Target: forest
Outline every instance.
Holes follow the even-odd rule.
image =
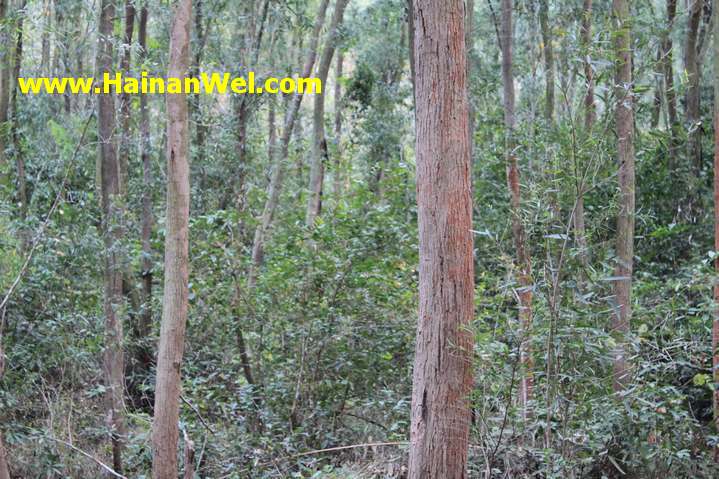
[[[0,478],[312,479],[683,479],[719,478],[719,122],[719,4],[705,0],[0,0]],[[191,79],[210,74],[316,81],[323,91],[142,93],[121,91],[79,93],[20,90],[27,78],[95,78],[111,76]]]

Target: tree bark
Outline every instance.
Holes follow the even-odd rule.
[[[296,93],[290,104],[280,142],[280,156],[274,159],[275,164],[270,182],[268,194],[260,220],[255,232],[252,250],[252,260],[248,274],[248,289],[253,291],[256,280],[257,269],[261,266],[263,258],[264,244],[278,204],[284,178],[285,164],[289,156],[289,144],[302,100],[304,95]],[[307,57],[303,70],[302,77],[307,78],[311,76],[313,67],[316,59],[319,37],[324,21],[329,0],[321,0],[313,31],[308,49]]]
[[[11,39],[9,21],[7,17],[9,0],[0,0],[0,45],[4,46],[0,50],[0,128],[8,119],[8,115],[10,91],[14,86],[10,79],[12,70],[11,63],[11,50],[10,45]],[[6,161],[5,154],[7,136],[0,130],[0,180],[4,180],[1,172]]]
[[[338,202],[342,194],[342,115],[342,90],[341,79],[343,75],[344,55],[340,49],[337,54],[335,70],[334,97],[334,140],[336,146],[334,180],[334,196]]]
[[[466,468],[470,419],[469,397],[472,387],[472,334],[468,329],[474,315],[474,287],[471,186],[471,146],[469,142],[469,107],[466,84],[467,67],[464,0],[450,0],[440,3],[430,0],[414,0],[416,87],[416,113],[417,195],[419,230],[419,311],[413,379],[409,479],[443,478],[448,479],[467,479]]]
[[[687,74],[688,84],[685,98],[686,106],[685,114],[688,127],[687,146],[687,157],[697,172],[701,165],[701,143],[700,88],[701,73],[698,52],[698,36],[702,15],[703,0],[690,0],[688,23],[684,55],[685,55],[685,69]]]
[[[321,212],[325,165],[328,158],[328,153],[324,121],[325,105],[324,94],[314,94],[312,161],[310,171],[309,193],[306,214],[306,224],[309,228],[313,227],[317,217]],[[350,0],[337,0],[323,52],[320,59],[319,66],[316,76],[322,84],[326,86],[329,71],[339,37],[339,29],[342,23],[345,9]]]
[[[10,135],[13,147],[12,150],[16,166],[17,182],[17,200],[20,205],[20,215],[22,220],[26,219],[28,213],[29,197],[25,167],[25,163],[18,128],[19,117],[18,112],[18,102],[17,97],[18,93],[17,80],[20,76],[23,56],[24,19],[27,0],[22,0],[18,13],[18,20],[15,26],[16,30],[16,37],[14,53],[13,78],[14,81],[10,91],[10,101],[12,112],[12,116],[10,126]],[[23,232],[23,242],[27,243],[28,239]]]
[[[123,278],[121,244],[124,233],[119,174],[115,132],[115,108],[114,93],[98,95],[98,129],[101,202],[103,211],[102,228],[105,250],[104,299],[105,331],[104,370],[106,385],[107,419],[111,434],[114,469],[121,474],[122,468],[122,455],[125,442],[123,324],[121,315],[123,308],[123,295],[122,282]],[[110,0],[102,0],[98,30],[98,43],[96,63],[97,77],[102,77],[104,73],[112,74],[113,66],[113,23],[115,15],[114,3]]]
[[[129,93],[122,92],[120,96],[120,104],[121,130],[119,146],[119,157],[118,162],[120,191],[123,196],[127,194],[128,182],[128,169],[130,148],[131,112],[131,97]],[[135,11],[134,0],[125,0],[124,13],[125,20],[121,62],[120,63],[120,68],[124,76],[129,77],[131,65],[131,56],[135,19]]]
[[[676,15],[676,0],[667,0],[666,4],[667,10],[667,27],[663,41],[662,57],[665,92],[667,107],[669,134],[669,170],[673,171],[676,164],[676,153],[678,146],[679,120],[678,122],[676,92],[674,86],[673,57],[673,43],[671,35],[673,28]]]
[[[154,221],[153,210],[153,192],[149,115],[147,94],[140,94],[140,153],[143,171],[142,215],[141,226],[142,260],[142,310],[138,327],[138,337],[145,340],[151,335],[153,318],[152,302],[153,266],[151,239]],[[147,45],[147,33],[148,9],[144,4],[140,12],[138,36],[139,46],[139,64],[144,64],[148,56]],[[152,360],[152,351],[147,345],[140,349],[138,360],[144,372],[149,372]]]
[[[594,124],[596,113],[596,107],[594,97],[594,74],[593,67],[591,63],[591,50],[592,38],[591,34],[593,5],[591,0],[584,0],[581,29],[581,40],[584,57],[584,67],[586,90],[584,101],[584,124],[586,135],[590,136]],[[574,214],[574,226],[577,245],[579,252],[579,258],[582,265],[586,267],[588,263],[588,256],[586,236],[584,205],[584,185],[578,182],[577,196]]]
[[[539,16],[543,47],[545,70],[545,119],[550,125],[553,121],[554,115],[555,80],[554,61],[551,27],[549,23],[549,11],[548,0],[540,0],[539,5]]]
[[[166,100],[167,116],[167,199],[164,290],[161,328],[157,364],[154,417],[152,434],[153,450],[153,479],[177,478],[178,473],[177,455],[179,406],[181,388],[181,368],[188,311],[189,257],[189,218],[190,196],[188,143],[189,137],[188,103],[186,95],[168,95]],[[168,70],[168,77],[185,78],[189,73],[190,28],[192,17],[192,0],[178,0],[173,8]]]
[[[533,285],[531,267],[531,257],[526,242],[526,236],[521,217],[521,200],[520,173],[516,155],[515,124],[515,99],[513,70],[513,45],[512,14],[513,4],[512,0],[501,0],[501,23],[500,32],[502,55],[502,71],[504,98],[504,107],[506,143],[507,178],[511,207],[513,239],[516,252],[515,264],[518,287],[517,294],[519,301],[519,317],[521,328],[520,360],[523,370],[520,382],[520,402],[525,419],[530,415],[529,403],[532,399],[533,387],[533,363],[529,341],[531,336],[533,312],[532,307]]]
[[[635,206],[635,179],[633,95],[632,76],[632,55],[630,21],[630,8],[627,0],[613,0],[612,11],[614,33],[615,67],[615,124],[617,135],[617,148],[619,171],[619,212],[617,222],[616,265],[615,270],[614,291],[616,304],[612,328],[617,340],[617,345],[614,352],[614,391],[623,391],[629,382],[629,371],[627,357],[626,335],[630,332],[631,306],[631,293],[633,268]]]
[[[719,100],[719,64],[719,8],[714,8],[714,37],[713,48],[715,69],[714,74],[714,92],[715,96],[714,107],[714,210],[715,229],[714,234],[715,238],[714,251],[719,253]],[[713,411],[715,427],[719,431],[719,278],[719,254],[714,259],[715,270],[717,275],[714,280],[713,294],[715,303],[712,332],[712,359],[714,388],[713,397]],[[719,444],[714,449],[714,461],[719,463]]]

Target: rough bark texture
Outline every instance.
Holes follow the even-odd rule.
[[[306,212],[306,226],[312,227],[317,217],[321,212],[325,165],[328,158],[328,154],[324,122],[325,104],[325,95],[323,91],[323,94],[314,94],[312,162],[310,172],[309,194]],[[323,52],[320,58],[319,66],[316,76],[324,87],[326,85],[331,63],[337,44],[339,33],[339,28],[342,23],[345,9],[350,0],[337,0]]]
[[[186,95],[167,95],[167,198],[164,289],[162,317],[157,364],[157,375],[155,391],[155,404],[152,436],[153,448],[153,479],[175,479],[178,474],[177,454],[179,405],[181,389],[181,367],[188,310],[189,216],[190,199],[188,142],[189,138],[188,104]],[[190,34],[192,0],[180,0],[174,5],[169,54],[168,77],[184,78],[188,75]]]
[[[688,128],[687,143],[687,156],[697,172],[701,162],[701,146],[700,87],[701,78],[698,51],[698,40],[704,0],[690,0],[685,48],[685,67],[688,83],[685,99],[686,105],[686,120]]]
[[[470,172],[471,150],[469,140],[464,0],[448,0],[441,3],[431,0],[414,0],[416,87],[416,114],[417,194],[419,229],[419,311],[413,379],[409,479],[464,479],[468,477],[466,467],[470,418],[469,397],[472,387],[472,335],[468,328],[474,314],[473,244]]]
[[[262,262],[265,241],[278,203],[284,179],[285,165],[289,156],[289,144],[304,94],[296,94],[291,100],[280,142],[279,157],[274,158],[274,167],[269,187],[268,196],[264,206],[263,212],[255,232],[252,251],[252,260],[248,274],[248,290],[254,289],[257,271]],[[329,0],[322,0],[320,4],[309,46],[307,52],[307,58],[303,68],[302,77],[310,78],[316,58],[319,36],[324,22]]]
[[[501,0],[501,25],[500,32],[502,55],[502,65],[506,142],[507,179],[510,195],[513,239],[516,252],[515,257],[515,264],[518,287],[516,292],[519,300],[519,316],[521,327],[520,361],[523,371],[520,382],[520,400],[524,417],[528,416],[533,387],[533,364],[529,342],[533,318],[532,306],[533,286],[531,268],[531,258],[526,242],[526,237],[521,217],[521,195],[519,167],[515,151],[516,143],[514,138],[515,122],[515,100],[512,51],[513,47],[512,13],[513,5],[512,0]]]
[[[104,297],[105,330],[104,369],[106,393],[107,424],[111,431],[113,466],[116,471],[121,473],[125,434],[123,327],[123,293],[122,286],[123,272],[121,244],[124,233],[117,151],[115,133],[115,105],[114,94],[97,95],[100,184],[103,215],[102,228],[105,250]],[[97,77],[101,78],[104,72],[113,73],[113,22],[115,15],[114,3],[110,0],[102,0],[100,8],[96,65]]]
[[[615,60],[615,125],[617,136],[617,147],[619,174],[619,212],[617,222],[616,265],[615,272],[614,291],[616,304],[613,325],[613,332],[617,337],[617,346],[614,353],[614,391],[622,391],[629,382],[629,374],[625,336],[630,332],[631,294],[633,267],[635,208],[635,164],[633,140],[634,136],[631,35],[630,28],[630,9],[627,0],[613,0],[612,11]]]
[[[553,121],[554,113],[555,91],[554,80],[555,82],[554,61],[551,27],[549,23],[549,9],[548,0],[540,0],[539,11],[539,16],[543,47],[545,70],[545,120],[550,123]]]

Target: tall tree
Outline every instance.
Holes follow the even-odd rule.
[[[686,121],[689,129],[687,140],[687,152],[688,158],[697,172],[700,166],[701,156],[700,91],[701,74],[699,52],[699,28],[701,23],[703,7],[705,0],[690,0],[684,56],[685,67],[688,83],[685,99],[685,105]]]
[[[115,131],[115,103],[113,92],[97,96],[100,184],[102,211],[102,231],[105,249],[104,298],[105,331],[104,364],[108,425],[111,435],[114,470],[122,472],[122,454],[125,442],[123,324],[122,318],[123,304],[123,293],[122,289],[123,271],[121,251],[121,244],[124,233],[119,173]],[[115,13],[115,6],[113,0],[101,0],[96,63],[97,77],[102,77],[104,73],[112,74],[113,66],[113,33]]]
[[[0,170],[5,162],[6,137],[2,130],[2,126],[8,119],[8,114],[10,89],[15,87],[10,81],[11,69],[11,48],[9,48],[11,36],[10,33],[11,29],[9,24],[8,5],[11,0],[0,0],[0,45],[4,46],[0,50]]]
[[[540,0],[539,5],[539,16],[543,47],[545,70],[545,120],[551,123],[554,117],[555,89],[554,83],[555,79],[552,30],[549,18],[549,7],[548,0]]]
[[[625,388],[629,380],[629,374],[626,344],[626,335],[630,332],[632,275],[633,269],[635,208],[634,116],[633,106],[631,24],[629,1],[624,0],[613,0],[612,10],[615,62],[615,125],[617,137],[617,149],[619,173],[619,212],[617,220],[616,263],[614,278],[615,311],[612,329],[619,336],[614,354],[614,389],[619,392]]]
[[[254,287],[257,271],[262,262],[265,241],[277,207],[284,179],[284,173],[289,154],[289,145],[304,94],[297,93],[292,99],[289,105],[280,142],[278,156],[273,159],[274,165],[269,187],[268,196],[254,236],[252,251],[252,259],[248,276],[248,286],[251,291]],[[302,77],[308,79],[311,75],[316,58],[320,33],[323,27],[329,0],[321,0],[307,52],[307,57],[303,68]]]
[[[131,129],[131,97],[129,93],[123,91],[120,95],[120,105],[121,131],[119,140],[119,152],[118,161],[120,188],[121,195],[127,195],[128,179],[128,169],[130,149]],[[124,13],[124,33],[121,51],[121,55],[120,68],[124,76],[129,77],[131,66],[131,57],[133,37],[135,21],[135,0],[125,0]]]
[[[12,143],[12,152],[15,160],[17,179],[17,200],[20,205],[20,213],[22,220],[27,217],[30,198],[27,185],[26,171],[21,139],[19,131],[19,113],[17,80],[20,76],[23,58],[24,32],[24,21],[26,13],[27,0],[22,0],[17,13],[18,17],[15,26],[16,32],[13,65],[13,72],[12,79],[13,83],[10,89],[10,103],[12,114],[10,125],[10,136]],[[29,238],[23,233],[23,240],[26,244]]]
[[[714,217],[715,225],[714,238],[715,242],[714,247],[715,255],[719,250],[719,8],[714,8],[714,39],[713,43],[714,55],[714,160]],[[719,431],[719,278],[719,254],[714,260],[717,277],[714,281],[713,293],[715,305],[712,332],[712,359],[714,390],[713,388],[713,409],[715,428]],[[715,445],[714,458],[715,462],[719,462],[719,445]]]
[[[312,159],[310,175],[309,193],[306,212],[306,225],[310,227],[314,226],[315,219],[321,212],[325,165],[328,155],[325,127],[325,94],[314,94]],[[339,36],[339,29],[342,23],[345,9],[350,0],[337,0],[335,8],[316,75],[322,85],[326,84],[332,59],[336,48]]]
[[[416,111],[417,198],[419,229],[419,310],[413,378],[409,479],[439,478],[462,479],[467,477],[466,467],[470,418],[469,397],[472,387],[472,335],[468,328],[474,314],[474,288],[471,183],[471,146],[469,140],[469,105],[466,86],[467,76],[464,0],[449,0],[441,3],[431,0],[414,0],[416,87]]]
[[[153,479],[177,478],[178,473],[177,456],[179,405],[181,389],[181,368],[188,311],[189,259],[189,215],[190,197],[188,144],[189,138],[188,104],[186,95],[168,95],[166,100],[167,116],[167,197],[164,289],[159,347],[157,359],[157,371],[152,439],[153,447]],[[192,13],[192,0],[179,0],[174,4],[169,53],[168,78],[184,78],[188,75],[190,58],[190,29]]]
[[[335,69],[334,96],[334,141],[336,146],[335,169],[333,177],[334,181],[334,194],[338,202],[342,192],[342,174],[341,172],[342,166],[342,107],[343,103],[342,98],[342,85],[341,80],[343,75],[344,57],[343,50],[338,50],[337,55]]]
[[[148,104],[148,95],[140,94],[140,155],[142,163],[143,175],[141,226],[142,260],[142,309],[137,330],[137,337],[147,339],[151,332],[153,315],[152,304],[153,266],[151,238],[154,221],[153,214],[153,193],[150,133],[150,128]],[[144,65],[148,57],[147,34],[148,10],[147,5],[143,4],[140,13],[138,34],[139,50],[139,65]],[[152,355],[149,346],[141,347],[137,358],[144,372],[149,372],[152,359]]]
[[[676,152],[678,144],[678,136],[679,124],[677,110],[676,92],[674,87],[673,50],[673,42],[671,33],[675,22],[677,4],[676,0],[666,0],[667,25],[662,42],[662,56],[663,72],[668,121],[669,133],[669,170],[673,170],[676,164]]]
[[[513,0],[501,0],[500,46],[502,51],[502,71],[505,131],[505,150],[507,174],[512,220],[512,229],[515,251],[515,267],[518,286],[517,291],[519,302],[519,316],[521,328],[520,361],[524,370],[520,382],[520,398],[523,414],[526,418],[529,413],[529,403],[532,399],[533,385],[533,364],[529,342],[531,335],[533,313],[532,306],[533,288],[530,253],[527,246],[525,230],[521,217],[521,197],[520,174],[516,151],[515,128],[515,99],[513,69],[513,33],[512,20]]]

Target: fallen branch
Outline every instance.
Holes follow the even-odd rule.
[[[77,452],[96,463],[108,472],[114,476],[121,479],[129,479],[123,475],[118,473],[113,469],[109,466],[105,464],[90,454],[78,448],[72,444],[63,440],[50,436],[44,436],[45,438],[50,439],[66,446]]]

